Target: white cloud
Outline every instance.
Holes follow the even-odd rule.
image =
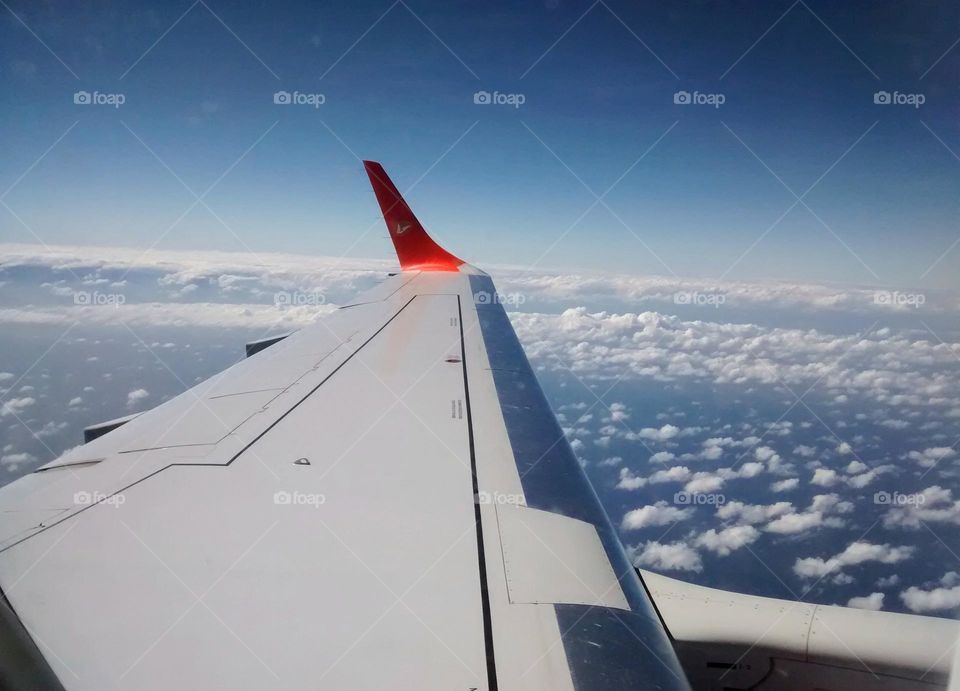
[[[674,459],[675,455],[673,453],[665,451],[660,451],[652,455],[649,460],[650,463],[665,463],[670,461]]]
[[[915,495],[899,495],[905,497],[905,503],[890,508],[884,516],[883,521],[885,527],[899,527],[917,529],[925,523],[931,524],[939,523],[960,525],[960,500],[953,500],[951,490],[934,485]]]
[[[656,484],[670,482],[687,482],[690,478],[692,474],[690,470],[685,466],[676,466],[666,470],[657,471],[649,477],[650,484]]]
[[[828,487],[832,486],[838,482],[839,478],[838,474],[835,470],[826,468],[817,468],[814,472],[813,476],[810,482],[812,484],[824,487]]]
[[[957,353],[912,332],[881,330],[868,334],[856,333],[834,334],[814,329],[792,329],[751,324],[690,321],[654,312],[632,313],[592,312],[582,307],[568,309],[559,315],[511,312],[511,318],[520,338],[546,367],[560,371],[570,367],[581,377],[611,380],[625,373],[625,379],[672,381],[703,381],[715,385],[733,384],[802,387],[823,381],[832,389],[845,391],[852,403],[862,399],[887,406],[923,408],[944,412],[960,408],[960,395],[956,392]],[[662,429],[645,428],[644,435],[661,441],[664,437]],[[817,453],[815,449],[801,444],[796,447],[798,455]],[[848,445],[840,444],[837,451],[847,452]]]
[[[635,490],[645,486],[647,482],[646,478],[640,477],[635,475],[627,468],[625,467],[620,469],[619,477],[619,481],[616,487],[623,490]]]
[[[786,492],[796,490],[799,484],[799,478],[790,478],[784,480],[778,481],[771,484],[771,490],[775,492]]]
[[[680,428],[670,424],[664,424],[660,429],[652,428],[643,428],[636,436],[645,439],[661,442],[672,439],[680,433]]]
[[[930,590],[926,590],[913,586],[900,593],[900,597],[908,609],[915,613],[950,610],[960,607],[960,585],[952,587],[938,587]]]
[[[805,512],[803,513],[792,513],[780,517],[766,525],[764,529],[769,532],[781,534],[794,534],[806,531],[823,524],[823,515],[819,512]]]
[[[927,448],[922,451],[910,451],[907,455],[908,458],[915,461],[920,465],[924,467],[933,467],[942,460],[956,456],[956,451],[950,447],[933,447]]]
[[[899,574],[893,574],[887,577],[882,577],[877,581],[876,586],[879,588],[887,588],[895,586],[899,584],[901,580]]]
[[[630,511],[625,514],[620,526],[624,530],[635,530],[653,526],[661,526],[690,518],[694,512],[691,508],[680,509],[669,505],[664,501],[659,501],[655,504],[644,506]]]
[[[145,389],[139,388],[129,392],[127,396],[127,408],[133,408],[141,401],[149,397],[149,392]]]
[[[725,482],[724,478],[712,473],[706,472],[698,472],[694,474],[692,479],[688,481],[684,488],[687,493],[708,493],[713,492],[721,488]]]
[[[640,547],[634,548],[634,564],[639,567],[661,570],[672,570],[702,572],[702,562],[698,552],[683,542],[677,542],[664,544],[656,541],[647,541],[640,550]]]
[[[710,529],[697,538],[695,544],[705,548],[715,553],[719,556],[727,556],[732,552],[754,542],[761,534],[751,525],[737,525],[720,530]]]
[[[0,417],[5,417],[9,415],[13,415],[18,416],[36,403],[36,400],[32,397],[28,397],[12,398],[4,402],[0,407]]]
[[[853,475],[862,473],[868,469],[868,466],[864,463],[858,460],[851,461],[846,467],[844,471],[848,474]]]
[[[847,604],[848,607],[877,611],[882,610],[885,594],[880,592],[874,592],[867,596],[850,598]]]
[[[18,470],[21,465],[28,465],[37,462],[37,459],[29,453],[22,452],[4,455],[0,458],[0,466],[4,467],[9,472],[14,472]]]
[[[765,522],[793,511],[793,505],[789,502],[779,502],[769,505],[752,505],[737,501],[731,501],[718,508],[716,514],[721,520],[730,521],[735,521],[740,524],[756,524]]]
[[[840,572],[845,567],[872,561],[888,564],[898,563],[912,557],[915,551],[915,547],[907,546],[892,547],[888,544],[874,544],[866,542],[858,541],[850,544],[844,551],[826,559],[816,557],[797,559],[793,567],[794,572],[799,576],[809,578],[818,578]]]

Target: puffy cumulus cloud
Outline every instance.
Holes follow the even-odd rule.
[[[691,478],[692,474],[689,468],[685,466],[676,466],[669,469],[655,472],[649,478],[649,483],[654,484],[673,482],[686,482]]]
[[[37,463],[37,458],[28,453],[22,452],[18,453],[11,453],[0,456],[0,467],[4,468],[9,472],[15,472],[23,465],[31,465]]]
[[[0,406],[0,417],[12,416],[19,416],[36,403],[36,401],[33,397],[25,396],[26,397],[13,398],[6,400]]]
[[[787,492],[795,490],[799,485],[799,478],[789,478],[781,481],[777,481],[771,484],[771,490],[775,492]]]
[[[960,344],[944,344],[911,332],[894,332],[886,328],[869,334],[833,334],[811,329],[806,330],[743,324],[690,321],[654,312],[630,313],[591,312],[580,306],[558,314],[510,313],[519,336],[542,366],[564,372],[569,367],[581,377],[611,380],[627,372],[627,377],[665,381],[700,381],[719,384],[786,386],[793,388],[821,382],[826,388],[841,390],[885,405],[925,407],[944,412],[960,408],[955,382],[960,368]],[[648,428],[650,438],[662,439],[663,429]],[[813,455],[817,450],[798,444],[798,453]],[[848,446],[841,443],[837,450],[845,454]]]
[[[794,508],[790,502],[779,502],[768,505],[752,505],[737,501],[731,501],[719,507],[716,512],[717,517],[725,521],[733,521],[739,524],[756,524],[763,523],[792,512]]]
[[[139,388],[129,392],[127,395],[127,408],[135,408],[139,403],[149,397],[149,392],[145,389]]]
[[[644,428],[634,434],[637,438],[660,442],[667,441],[677,436],[680,432],[680,428],[670,424],[666,424],[659,428]]]
[[[900,597],[907,608],[916,613],[952,610],[960,608],[960,576],[955,572],[948,572],[940,580],[939,585],[926,590],[916,586],[910,587],[900,593]]]
[[[686,492],[694,494],[701,493],[709,493],[718,490],[724,485],[725,479],[718,474],[707,472],[696,472],[693,476],[686,484],[684,488]]]
[[[851,544],[841,552],[826,559],[815,557],[797,559],[793,567],[794,574],[804,578],[820,578],[839,573],[843,568],[860,564],[866,562],[877,562],[885,564],[899,563],[913,557],[916,548],[909,546],[899,546],[895,547],[888,544],[875,544],[862,541],[858,541]]]
[[[636,475],[629,469],[624,467],[620,469],[619,480],[616,486],[617,489],[628,490],[635,490],[644,487],[647,483],[647,479]]]
[[[897,493],[882,495],[887,503],[894,504],[883,517],[883,526],[917,529],[925,523],[936,523],[960,525],[960,500],[953,500],[952,490],[935,485],[915,494],[901,494]]]
[[[614,467],[622,464],[623,460],[621,456],[612,456],[603,459],[597,464],[602,467]]]
[[[942,460],[955,457],[957,452],[951,447],[932,447],[919,451],[911,451],[907,454],[907,458],[916,462],[923,467],[934,467]]]
[[[844,472],[851,475],[863,473],[864,471],[868,470],[868,466],[864,463],[858,460],[854,460],[849,463],[844,470]]]
[[[715,553],[719,556],[727,556],[732,552],[752,543],[758,539],[760,532],[750,525],[738,525],[719,530],[711,529],[697,537],[695,544]]]
[[[657,570],[678,571],[690,571],[699,572],[703,570],[702,561],[698,551],[681,541],[670,543],[662,543],[655,541],[648,541],[642,546],[635,547],[631,550],[635,566]]]
[[[764,530],[768,532],[783,534],[794,534],[803,532],[822,525],[824,518],[822,514],[818,512],[806,512],[802,513],[793,513],[782,516],[776,519],[765,526]]]
[[[622,519],[621,526],[622,530],[635,530],[653,526],[661,526],[688,519],[692,516],[695,511],[691,508],[680,509],[669,505],[664,501],[659,501],[652,505],[644,506],[627,512]]]
[[[649,459],[649,463],[666,463],[673,460],[675,458],[675,454],[665,451],[661,451],[653,454]]]
[[[764,531],[781,535],[793,535],[824,526],[835,528],[843,527],[844,523],[837,515],[853,512],[853,504],[847,501],[843,501],[835,494],[817,494],[811,502],[809,508],[801,512],[796,511],[790,502],[779,502],[775,504],[759,505],[744,504],[740,502],[732,502],[717,509],[717,518],[743,524],[752,524],[765,523]]]
[[[853,597],[848,600],[847,605],[849,607],[877,611],[882,610],[885,594],[880,592],[874,592],[869,595],[860,597]]]
[[[841,480],[836,470],[825,468],[817,468],[814,472],[813,476],[809,483],[824,487],[831,487]]]
[[[892,575],[878,579],[876,583],[876,587],[881,588],[888,588],[893,587],[899,584],[901,580],[900,576],[897,574],[892,574]]]

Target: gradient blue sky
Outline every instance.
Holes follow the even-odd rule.
[[[473,3],[463,2],[250,3],[186,2],[11,3],[0,14],[0,138],[0,241],[266,251],[381,257],[392,253],[358,157],[381,160],[407,196],[426,226],[452,250],[474,262],[753,280],[770,278],[957,289],[960,266],[960,158],[958,75],[960,71],[960,5],[954,2],[605,2]],[[74,105],[73,93],[78,90],[125,94],[121,108]],[[673,94],[681,90],[724,94],[723,107],[675,105]],[[324,93],[322,107],[274,105],[274,91]],[[479,89],[525,95],[521,108],[473,104]],[[876,90],[924,94],[922,107],[873,104]]]

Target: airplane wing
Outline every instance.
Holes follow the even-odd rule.
[[[689,689],[686,679],[655,610],[536,381],[489,276],[456,258],[431,239],[378,163],[365,165],[400,260],[401,271],[352,303],[301,331],[248,344],[248,358],[150,411],[89,428],[88,442],[0,490],[0,687],[32,689],[434,689],[448,691],[515,689]]]

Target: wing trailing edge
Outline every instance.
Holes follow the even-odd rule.
[[[372,161],[364,161],[364,165],[381,209],[389,233],[399,259],[402,270],[443,271],[458,271],[466,263],[438,245],[427,233],[389,177],[380,163]]]

